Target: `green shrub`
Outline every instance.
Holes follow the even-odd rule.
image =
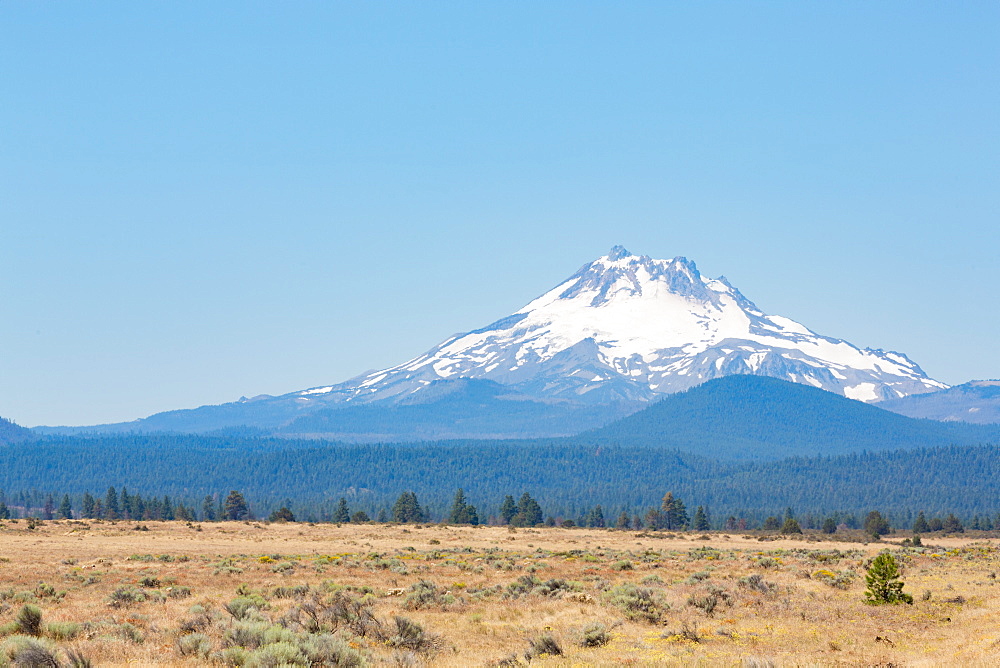
[[[263,597],[258,594],[252,594],[248,596],[241,596],[236,598],[224,605],[224,609],[236,620],[242,620],[247,618],[257,612],[268,608],[269,604]]]
[[[147,593],[132,586],[124,586],[118,588],[111,593],[108,598],[108,603],[111,607],[118,608],[128,607],[146,601],[148,597]]]
[[[18,631],[24,635],[37,636],[41,635],[41,626],[42,614],[40,609],[34,605],[26,604],[19,611],[15,619],[15,623]]]
[[[317,634],[315,635],[308,635],[299,642],[299,648],[305,655],[311,665],[334,666],[341,668],[359,668],[365,665],[364,657],[359,651],[353,648],[344,640],[329,634]]]
[[[608,644],[611,640],[611,636],[606,627],[599,622],[590,624],[583,629],[580,645],[584,647],[599,647]]]
[[[713,594],[709,594],[702,596],[697,596],[692,594],[687,601],[688,605],[702,610],[707,615],[711,617],[719,602],[719,598]]]
[[[178,599],[182,598],[186,598],[191,596],[191,589],[186,586],[175,586],[168,588],[166,593],[169,597]]]
[[[248,654],[245,665],[248,668],[276,668],[288,666],[309,666],[308,660],[295,643],[283,641],[266,645]]]
[[[753,574],[739,579],[737,583],[738,586],[765,594],[769,594],[776,589],[776,585],[765,580],[758,574]]]
[[[19,635],[10,637],[3,645],[0,660],[9,659],[13,666],[34,667],[44,667],[48,666],[57,667],[61,665],[57,657],[57,648],[51,642],[32,637]]]
[[[610,567],[613,570],[618,571],[633,570],[633,564],[629,561],[625,560],[621,560],[613,563]]]
[[[190,656],[207,658],[211,650],[212,645],[210,639],[205,634],[199,633],[193,633],[188,635],[182,636],[177,640],[177,647],[180,654],[184,656]]]
[[[667,608],[660,597],[651,589],[637,586],[631,583],[624,583],[605,592],[604,597],[609,604],[620,609],[631,620],[642,620],[654,623],[658,622]]]
[[[387,644],[393,647],[399,647],[416,651],[424,651],[430,649],[433,644],[433,637],[426,633],[422,627],[408,618],[397,616],[394,620],[395,629],[387,642]]]
[[[79,634],[80,630],[80,624],[73,622],[53,622],[45,625],[45,635],[55,640],[62,641],[71,640]]]
[[[560,656],[563,652],[556,640],[550,635],[546,634],[534,639],[525,655],[529,662],[534,658],[544,656]]]

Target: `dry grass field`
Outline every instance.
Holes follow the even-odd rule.
[[[618,666],[994,665],[1000,662],[999,592],[1000,550],[987,537],[924,537],[925,548],[902,548],[897,538],[870,544],[806,538],[763,540],[754,535],[655,534],[593,529],[416,526],[235,523],[210,524],[52,521],[30,528],[25,520],[0,525],[0,662],[57,660],[60,665],[146,665],[239,665]],[[887,547],[897,554],[913,605],[871,606],[863,604],[865,562]],[[41,611],[41,624],[31,618],[31,605]]]

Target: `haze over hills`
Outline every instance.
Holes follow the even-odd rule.
[[[976,380],[933,393],[886,400],[878,404],[880,407],[906,416],[944,421],[957,421],[981,424],[993,424],[1000,423],[1000,380]]]
[[[0,417],[0,444],[14,443],[34,438],[34,434],[28,429],[20,426],[8,419]]]
[[[133,422],[85,428],[39,428],[44,433],[151,431],[209,432],[236,427],[252,427],[270,432],[356,440],[459,437],[532,437],[562,435],[591,428],[634,411],[649,402],[715,378],[745,374],[774,377],[819,388],[868,403],[947,389],[902,353],[858,347],[846,341],[823,336],[786,317],[765,314],[723,277],[711,279],[702,276],[694,263],[682,257],[662,261],[632,254],[618,245],[609,254],[587,264],[563,282],[513,314],[480,329],[452,336],[426,353],[400,365],[342,382],[277,396],[261,396],[232,403],[161,413]]]

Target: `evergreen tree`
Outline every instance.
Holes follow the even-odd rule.
[[[4,501],[0,501],[0,520],[10,519],[10,511],[8,507]]]
[[[517,512],[511,519],[510,524],[515,526],[526,527],[535,526],[543,523],[544,515],[541,508],[537,502],[532,498],[528,492],[524,492],[518,503],[516,508]]]
[[[51,520],[54,518],[55,508],[55,503],[52,494],[48,494],[45,500],[43,508],[42,519],[47,520]]]
[[[768,531],[772,531],[779,530],[782,525],[778,518],[774,516],[770,516],[765,519],[763,526],[763,530]]]
[[[867,589],[865,593],[865,602],[871,605],[894,604],[904,603],[912,604],[914,598],[902,591],[904,584],[900,579],[898,565],[892,554],[888,552],[883,552],[874,559],[866,574]]]
[[[873,510],[866,517],[864,525],[864,531],[869,534],[876,537],[888,534],[891,530],[888,521],[883,517],[879,511]]]
[[[205,498],[202,505],[203,521],[214,521],[218,518],[215,502],[212,496],[208,494]]]
[[[621,530],[628,530],[630,527],[630,517],[628,512],[623,510],[616,521],[615,528]]]
[[[176,519],[182,521],[189,522],[194,519],[188,508],[181,503],[179,503],[173,510],[173,514]]]
[[[370,521],[369,517],[365,511],[361,510],[354,513],[351,518],[351,523],[365,523]]]
[[[424,521],[424,513],[418,502],[415,492],[403,492],[394,504],[392,509],[393,521],[400,523],[415,523]]]
[[[930,527],[926,519],[923,511],[920,511],[913,525],[912,529],[914,533],[921,534],[930,532]]]
[[[287,506],[284,506],[279,509],[272,512],[269,518],[269,521],[274,522],[296,522],[294,515]]]
[[[64,494],[62,501],[58,509],[58,513],[61,519],[72,519],[72,508],[70,500],[68,494]]]
[[[821,529],[822,532],[826,534],[832,534],[836,533],[837,529],[837,525],[835,520],[831,517],[827,517],[823,522]]]
[[[175,520],[176,518],[174,507],[171,500],[166,494],[163,499],[162,508],[162,516],[164,520]]]
[[[802,530],[797,520],[792,517],[786,517],[786,518],[780,530],[781,534],[787,535],[796,534],[802,534]]]
[[[697,531],[706,531],[710,530],[710,522],[707,514],[703,506],[698,506],[693,520],[693,528]]]
[[[655,508],[650,508],[645,515],[645,528],[649,530],[657,530],[663,528],[663,513],[659,510]]]
[[[249,515],[249,508],[247,503],[242,494],[235,490],[231,490],[224,503],[224,511],[221,517],[226,520],[241,520],[245,518]]]
[[[333,521],[337,523],[350,523],[350,512],[345,498],[341,497],[334,512]]]
[[[598,505],[587,512],[580,521],[583,526],[590,527],[603,528],[605,525],[605,520],[603,514],[603,510],[600,505]]]
[[[104,515],[105,519],[114,520],[120,518],[120,512],[117,493],[114,487],[112,485],[107,491],[104,503]]]
[[[478,525],[478,515],[475,507],[467,503],[464,494],[464,490],[460,488],[457,491],[451,509],[449,513],[448,522],[452,524],[467,524]]]
[[[685,505],[681,499],[668,492],[663,498],[661,505],[662,517],[664,524],[664,528],[668,530],[682,530],[688,525],[689,521]]]
[[[133,511],[132,505],[133,501],[131,495],[129,495],[125,486],[123,486],[119,495],[119,504],[121,515],[123,519],[139,519]]]
[[[509,524],[514,516],[517,514],[518,510],[516,503],[511,495],[507,495],[502,501],[499,512],[499,516],[503,524]]]
[[[95,517],[95,498],[87,491],[82,498],[82,516],[89,519]]]
[[[949,513],[948,515],[942,523],[942,530],[947,533],[964,533],[964,527],[961,522],[953,513]]]

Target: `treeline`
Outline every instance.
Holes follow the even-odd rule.
[[[415,492],[407,491],[400,494],[390,508],[353,508],[343,496],[332,507],[332,512],[317,512],[316,508],[288,501],[279,504],[264,502],[252,506],[240,491],[232,490],[226,495],[207,495],[200,503],[173,501],[168,495],[147,497],[110,486],[103,496],[95,496],[88,492],[74,499],[68,494],[41,493],[36,490],[8,494],[0,489],[0,519],[34,518],[43,520],[64,519],[98,519],[112,521],[174,520],[207,522],[267,519],[276,522],[301,521],[347,523],[443,523],[457,525],[508,525],[516,527],[550,526],[659,531],[764,530],[792,534],[812,529],[832,534],[844,529],[862,529],[876,538],[898,529],[909,529],[918,534],[937,532],[965,532],[965,524],[953,513],[928,517],[921,510],[911,524],[901,521],[891,524],[889,517],[874,509],[861,518],[851,513],[836,512],[825,515],[810,513],[800,516],[787,507],[783,516],[769,515],[761,521],[743,516],[714,517],[708,507],[700,505],[690,514],[684,500],[668,491],[659,504],[635,513],[623,508],[613,521],[599,504],[574,517],[546,513],[540,503],[526,491],[515,501],[514,495],[505,495],[499,503],[497,512],[482,517],[460,487],[445,513],[435,513],[421,505]],[[1000,530],[1000,512],[993,515],[975,515],[969,522],[969,528],[975,530]]]
[[[10,490],[54,490],[56,507],[67,493],[78,510],[84,493],[102,497],[109,484],[127,483],[129,492],[184,505],[200,516],[204,498],[210,494],[216,502],[232,489],[240,490],[268,513],[284,505],[318,521],[332,517],[341,497],[374,517],[383,507],[388,513],[401,490],[413,490],[433,517],[443,517],[458,487],[476,500],[481,518],[498,514],[502,498],[529,490],[549,515],[580,520],[599,504],[606,521],[628,511],[630,517],[658,504],[665,489],[712,510],[717,518],[741,517],[758,526],[777,509],[792,507],[804,517],[822,518],[840,511],[842,523],[859,523],[872,508],[886,509],[894,525],[910,526],[919,511],[943,517],[950,512],[970,523],[976,515],[994,517],[1000,506],[1000,477],[987,474],[1000,469],[1000,446],[946,447],[808,458],[791,458],[774,462],[721,462],[672,450],[548,442],[449,442],[409,445],[350,445],[254,438],[212,438],[182,435],[130,436],[95,438],[61,438],[0,448],[0,488]]]

